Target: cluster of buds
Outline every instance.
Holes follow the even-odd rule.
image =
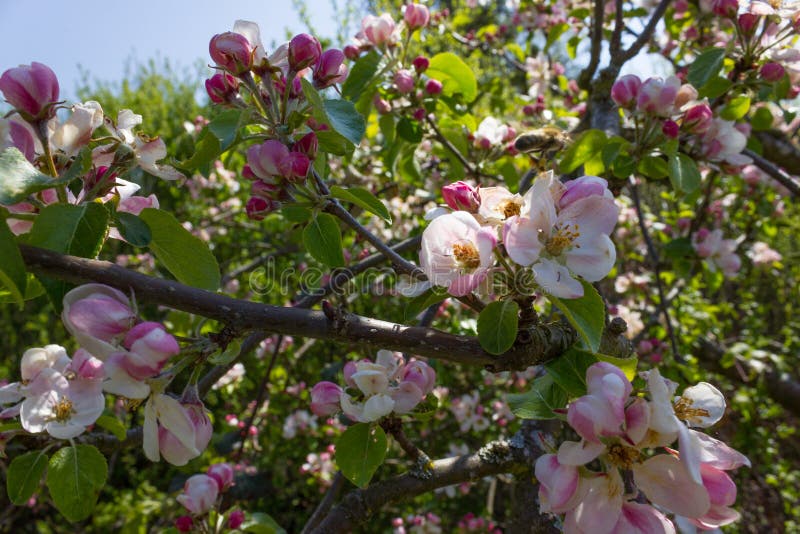
[[[516,132],[513,128],[493,117],[489,116],[484,119],[479,125],[477,130],[470,137],[475,147],[484,150],[489,150],[496,147],[500,147],[507,150],[513,146],[513,141],[516,137]]]
[[[680,397],[674,397],[678,385],[662,377],[656,369],[646,374],[649,400],[642,396],[632,395],[633,387],[623,372],[609,363],[601,362],[590,366],[586,374],[587,394],[571,403],[567,410],[567,422],[583,440],[579,442],[564,441],[555,453],[543,455],[536,461],[535,474],[540,484],[539,493],[541,512],[566,514],[564,521],[565,531],[606,533],[636,531],[655,533],[675,533],[675,527],[662,510],[684,518],[701,529],[713,529],[736,521],[740,515],[731,506],[736,500],[736,485],[726,472],[751,463],[746,457],[719,441],[689,427],[705,428],[715,424],[725,413],[725,399],[713,385],[703,382],[685,390]],[[587,465],[599,465],[601,470],[591,469]],[[662,447],[664,454],[652,454]],[[676,440],[678,450],[670,448]]]
[[[537,179],[524,197],[501,187],[473,188],[462,181],[445,187],[443,191],[448,206],[456,211],[451,212],[440,208],[427,216],[434,219],[423,233],[420,264],[432,284],[445,287],[453,296],[464,296],[477,289],[494,269],[494,251],[499,241],[503,243],[505,252],[511,260],[523,270],[529,269],[536,283],[543,291],[560,298],[578,298],[583,296],[583,287],[574,275],[592,282],[602,279],[609,273],[616,259],[615,248],[609,237],[616,223],[619,211],[605,180],[590,175],[563,183],[555,180],[551,172]]]
[[[399,414],[408,414],[434,389],[436,377],[435,371],[423,361],[413,359],[404,363],[402,355],[386,350],[379,350],[375,362],[365,359],[358,362],[348,362],[344,368],[345,389],[334,383],[326,381],[316,384],[311,391],[311,409],[317,416],[329,416],[341,411],[351,420],[361,422],[369,422],[376,421],[392,413]]]
[[[209,530],[218,531],[219,526],[225,525],[232,530],[240,528],[245,518],[244,512],[238,509],[231,509],[225,513],[227,520],[223,517],[216,522],[214,529],[209,529],[205,523],[211,511],[217,509],[220,503],[222,494],[229,490],[234,484],[234,469],[227,463],[212,464],[204,474],[196,474],[188,478],[184,485],[183,492],[175,498],[191,514],[178,517],[175,522],[176,529],[180,532],[208,532]]]
[[[698,101],[698,91],[690,84],[682,84],[675,75],[665,80],[657,77],[649,78],[643,82],[635,74],[621,76],[612,86],[611,96],[615,103],[627,112],[643,119],[641,144],[654,147],[662,138],[675,139],[684,133],[690,146],[694,147],[699,156],[709,161],[724,162],[734,165],[748,164],[749,159],[741,154],[746,145],[749,130],[746,125],[738,125],[733,122],[714,117],[714,113],[706,100]]]

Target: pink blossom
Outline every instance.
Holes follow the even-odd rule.
[[[409,29],[413,30],[424,27],[428,24],[430,18],[430,14],[428,9],[425,5],[413,3],[405,6],[404,19]]]
[[[672,76],[664,80],[658,77],[647,79],[641,86],[637,99],[637,109],[642,112],[651,114],[662,117],[667,117],[674,111],[674,105],[678,91],[681,86],[680,80],[676,76]]]
[[[48,66],[34,61],[31,65],[24,65],[6,70],[0,77],[0,89],[6,100],[27,120],[37,120],[51,117],[56,113],[53,104],[57,102],[59,97],[59,84],[55,74]]]
[[[478,189],[462,181],[458,181],[451,184],[447,185],[442,188],[442,195],[447,205],[454,210],[461,210],[476,213],[480,204],[480,198]]]
[[[703,103],[694,106],[686,110],[683,117],[682,126],[691,133],[698,134],[703,134],[711,127],[713,120],[713,112],[707,103]]]
[[[194,440],[188,448],[173,432],[162,425],[158,429],[158,443],[160,454],[168,463],[178,466],[185,465],[190,460],[199,456],[209,443],[213,432],[213,428],[204,406],[198,397],[192,402],[183,399],[181,404],[184,412],[194,430]],[[209,473],[216,481],[217,477]]]
[[[630,74],[623,76],[616,80],[612,86],[611,92],[611,96],[616,104],[625,109],[631,109],[635,106],[642,83],[638,76]]]
[[[127,334],[124,341],[124,347],[129,350],[125,355],[122,365],[128,374],[137,379],[144,379],[155,375],[162,369],[167,360],[180,352],[180,348],[174,337],[167,332],[162,324],[154,322],[143,322],[132,328]]]
[[[238,88],[239,84],[238,79],[230,74],[222,72],[214,75],[205,81],[205,87],[208,95],[212,102],[217,103],[225,103],[232,99],[238,92]]]
[[[133,325],[135,317],[129,299],[121,292],[103,284],[85,284],[70,291],[64,296],[63,303],[62,320],[66,328],[83,348],[102,360],[118,351],[122,340]]]
[[[552,454],[546,454],[539,457],[535,464],[535,476],[539,484],[539,490],[540,510],[544,513],[563,513],[573,508],[576,504],[576,497],[582,497],[578,492],[579,484],[579,476],[578,467],[560,464],[556,455]]]
[[[327,381],[323,381],[316,384],[311,391],[311,410],[315,415],[322,416],[328,416],[334,414],[340,410],[340,397],[342,392],[342,388],[336,384]]]
[[[343,51],[336,49],[329,49],[322,53],[313,71],[313,79],[315,88],[324,88],[337,83],[342,83],[346,79],[348,72],[348,68],[343,62],[345,57]]]
[[[409,382],[413,383],[422,391],[423,395],[429,394],[434,388],[436,381],[436,372],[427,364],[421,360],[412,359],[406,365],[403,372],[402,379],[405,382]]]
[[[362,31],[368,42],[375,46],[381,47],[381,46],[394,44],[397,40],[397,36],[395,32],[396,26],[394,21],[388,13],[384,13],[379,16],[367,15],[362,21]]]
[[[69,156],[73,156],[89,143],[95,130],[103,125],[104,114],[100,104],[94,100],[72,106],[70,116],[62,123],[56,120],[50,122],[49,125],[52,130],[50,137],[51,144]]]
[[[290,70],[296,73],[306,68],[316,64],[322,54],[321,44],[314,36],[302,33],[295,36],[290,40],[288,50],[288,59]]]
[[[210,466],[207,471],[206,474],[212,478],[217,482],[220,492],[225,491],[234,485],[234,471],[230,464],[226,463],[218,463]]]
[[[421,266],[431,282],[435,285],[446,287],[451,295],[463,296],[473,292],[486,277],[493,264],[492,252],[496,243],[495,231],[482,227],[468,212],[456,212],[444,215],[433,220],[423,233],[420,260]]]
[[[414,90],[415,82],[415,77],[408,69],[399,69],[394,76],[394,82],[395,86],[400,93],[406,94],[411,92]]]
[[[708,266],[713,271],[719,268],[726,276],[732,276],[736,274],[741,266],[741,260],[735,252],[737,245],[736,241],[731,239],[723,239],[722,235],[722,230],[716,229],[703,235],[700,231],[695,236],[692,244],[699,256],[708,260]]]
[[[219,66],[236,75],[242,74],[250,70],[253,64],[253,49],[251,44],[245,36],[234,31],[215,35],[211,39],[209,45],[209,52],[212,59]]]
[[[212,478],[204,474],[192,475],[186,482],[183,491],[176,499],[181,504],[194,516],[200,516],[206,514],[215,506],[219,491],[216,481]]]

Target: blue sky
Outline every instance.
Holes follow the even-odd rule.
[[[105,0],[0,0],[0,72],[10,67],[37,61],[48,64],[59,78],[62,98],[75,100],[75,89],[79,84],[79,63],[93,78],[116,82],[124,79],[126,60],[130,58],[141,61],[157,57],[177,62],[178,67],[191,67],[198,58],[209,64],[208,43],[212,35],[231,29],[236,19],[252,20],[260,25],[265,46],[273,41],[284,42],[286,28],[295,33],[306,30],[293,8],[291,0],[139,0],[135,1]],[[336,34],[335,20],[330,0],[306,0],[312,22],[320,35],[332,37]]]

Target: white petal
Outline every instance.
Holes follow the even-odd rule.
[[[143,446],[146,458],[154,462],[160,461],[158,435],[157,414],[151,397],[146,403],[144,411],[143,440]]]
[[[690,409],[691,416],[683,417],[690,426],[695,426],[705,428],[714,424],[722,418],[725,412],[726,404],[724,396],[717,388],[710,384],[705,382],[701,382],[696,385],[685,389],[681,398],[690,405]],[[693,412],[698,409],[703,411],[706,415],[702,414],[696,415]]]
[[[390,396],[383,394],[379,394],[369,398],[364,405],[363,417],[367,423],[369,422],[377,420],[391,413],[394,407],[394,401]]]
[[[157,416],[161,425],[175,436],[183,446],[196,455],[200,454],[195,445],[195,428],[182,406],[176,399],[162,394],[157,394],[154,399],[154,404]]]
[[[570,273],[568,269],[564,266],[546,258],[541,258],[539,262],[533,265],[534,278],[545,292],[559,298],[566,298],[571,299],[583,297],[583,287]]]

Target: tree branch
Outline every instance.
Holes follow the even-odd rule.
[[[599,65],[603,39],[604,8],[605,4],[604,0],[595,0],[593,16],[592,15],[593,22],[591,40],[590,60],[587,66],[580,74],[578,80],[578,85],[583,89],[589,89],[591,85],[591,81]]]
[[[790,191],[794,197],[800,197],[800,185],[796,182],[785,172],[773,163],[765,158],[749,149],[745,149],[741,153],[751,158],[756,166]]]
[[[620,67],[627,61],[637,55],[652,36],[658,23],[663,16],[671,0],[661,0],[653,12],[650,19],[643,30],[631,46],[624,51],[616,55],[612,55],[611,60],[611,64]]]

